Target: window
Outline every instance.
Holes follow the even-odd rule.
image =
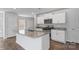
[[[19,18],[18,21],[18,29],[19,33],[24,34],[25,34],[25,19],[21,18]]]

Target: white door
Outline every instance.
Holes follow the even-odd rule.
[[[6,37],[9,37],[16,36],[17,24],[17,18],[16,14],[10,13],[6,13],[6,17],[5,21],[7,22],[5,22],[6,26],[5,24],[6,28],[5,27],[6,30]]]
[[[44,17],[40,16],[41,17],[37,17],[37,24],[44,24]]]

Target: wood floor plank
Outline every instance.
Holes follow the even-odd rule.
[[[16,42],[16,37],[10,37],[12,38],[8,38],[4,40],[1,38],[0,39],[0,50],[24,50],[24,48],[23,48],[18,44]],[[79,44],[73,45],[74,44],[70,44],[68,43],[69,44],[64,44],[56,41],[50,40],[50,49],[48,50],[79,50]]]

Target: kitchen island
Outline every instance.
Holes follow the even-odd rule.
[[[50,48],[50,44],[49,33],[48,32],[36,31],[28,31],[24,34],[18,33],[16,36],[16,42],[22,47],[26,50],[48,50]]]

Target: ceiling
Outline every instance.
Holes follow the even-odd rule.
[[[9,11],[14,12],[20,15],[30,15],[43,13],[51,11],[59,10],[60,9],[64,9],[62,8],[0,8],[0,11]]]

